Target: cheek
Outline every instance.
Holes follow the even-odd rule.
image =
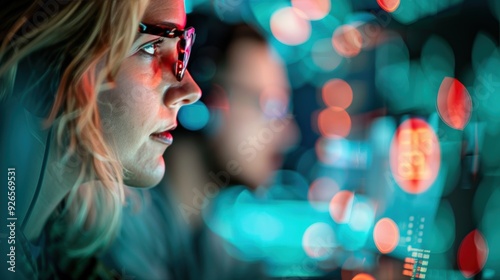
[[[103,131],[107,139],[114,144],[121,160],[125,159],[130,157],[140,146],[142,141],[148,139],[155,122],[160,106],[160,96],[156,93],[155,86],[145,73],[138,71],[132,71],[132,67],[125,67],[118,74],[116,81],[116,87],[111,90],[100,93],[99,100],[99,109],[101,116],[101,120]]]

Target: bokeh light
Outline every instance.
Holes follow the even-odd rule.
[[[381,253],[386,254],[391,253],[395,249],[399,242],[400,236],[399,229],[397,225],[392,219],[388,218],[382,218],[376,223],[373,234],[374,241],[377,248]]]
[[[354,280],[376,280],[372,275],[365,273],[360,273],[356,275],[351,279]]]
[[[323,71],[331,71],[336,69],[342,62],[343,57],[338,54],[334,49],[332,45],[331,40],[327,38],[323,38],[316,41],[312,47],[311,52],[312,62]]]
[[[345,139],[341,137],[332,137],[328,138],[322,137],[317,140],[315,147],[316,153],[318,158],[322,163],[330,165],[343,166],[347,165],[347,160],[349,159],[350,149],[349,142]]]
[[[454,243],[455,239],[455,231],[456,225],[454,213],[452,208],[450,204],[447,200],[443,199],[440,204],[434,220],[429,232],[429,234],[433,237],[425,240],[428,241],[428,248],[434,253],[444,253],[448,251]]]
[[[320,177],[312,182],[309,189],[308,194],[308,199],[312,206],[318,210],[322,210],[326,207],[328,210],[328,204],[336,193],[339,191],[339,187],[337,183],[333,179],[326,177]]]
[[[410,94],[410,56],[408,48],[399,34],[388,33],[385,40],[376,50],[376,57],[375,84],[378,90],[387,101],[390,108],[394,110],[403,110],[403,108],[411,106],[413,98],[409,98]]]
[[[378,5],[384,10],[390,13],[394,12],[399,6],[400,4],[400,0],[377,0]]]
[[[242,4],[239,0],[234,1],[220,0],[211,0],[210,3],[217,17],[229,23],[237,23],[241,21],[243,14],[246,10],[246,6]],[[192,0],[196,2],[201,0]]]
[[[334,279],[351,280],[358,276],[357,280],[374,280],[374,278],[369,278],[369,273],[365,272],[370,269],[373,259],[366,254],[355,254],[348,257],[343,263],[341,268],[341,272],[340,279],[338,276]]]
[[[201,101],[198,101],[190,105],[181,107],[178,114],[178,119],[184,128],[195,131],[203,128],[207,124],[210,117],[209,111],[205,104]]]
[[[308,227],[304,233],[302,240],[302,245],[304,250],[306,254],[312,258],[317,259],[323,260],[331,256],[333,252],[333,248],[336,246],[335,235],[333,230],[331,226],[325,223],[321,222],[317,222]]]
[[[496,17],[499,21],[500,19],[500,3],[496,0],[489,0],[488,2],[490,6],[492,12]]]
[[[424,12],[422,7],[419,6],[426,6],[428,5],[427,0],[422,0],[417,3],[414,1],[400,1],[398,9],[398,12],[394,13],[391,14],[393,18],[404,24],[409,24],[414,22],[420,17],[421,17]]]
[[[286,7],[278,10],[272,15],[270,22],[271,30],[274,37],[278,40],[284,44],[293,46],[301,44],[307,41],[311,34],[311,27],[310,23],[304,16],[303,12],[295,8],[291,7]]]
[[[477,76],[473,85],[474,91],[474,101],[480,106],[475,106],[482,119],[493,122],[497,122],[500,118],[500,110],[498,110],[498,104],[500,104],[500,72],[497,70],[500,69],[500,52],[496,51],[492,53],[492,55],[484,60],[477,69]],[[493,125],[488,127],[492,132],[497,133],[500,126],[496,125]]]
[[[345,57],[352,57],[357,56],[360,52],[362,48],[363,44],[363,39],[361,33],[352,25],[347,24],[338,27],[334,32],[332,39],[332,43],[336,51],[341,55]]]
[[[350,219],[353,206],[354,202],[354,193],[350,191],[345,190],[336,193],[330,202],[329,209],[330,215],[334,221],[340,224],[343,223],[347,223]]]
[[[488,251],[488,255],[485,266],[485,270],[490,269],[496,270],[500,265],[500,246],[500,229],[498,221],[498,217],[500,216],[500,204],[498,203],[500,200],[500,190],[498,186],[500,182],[498,176],[486,176],[480,187],[482,194],[485,199],[481,201],[477,200],[476,208],[481,207],[485,207],[479,214],[481,214],[480,221],[480,231],[484,236],[488,246],[491,250]]]
[[[458,252],[458,266],[465,278],[470,278],[479,273],[483,268],[488,256],[488,247],[484,238],[482,234],[477,230],[472,230],[464,239],[460,245]]]
[[[405,191],[411,194],[419,194],[425,192],[434,182],[439,171],[441,156],[439,142],[433,129],[424,120],[417,118],[412,118],[403,122],[396,131],[395,135],[391,144],[390,163],[392,173],[399,186]]]
[[[325,17],[329,13],[331,8],[331,4],[330,0],[306,0],[308,1],[300,0],[291,0],[292,6],[302,11],[307,18],[311,20],[319,20]]]
[[[282,234],[283,228],[282,221],[263,211],[257,209],[251,208],[249,209],[243,209],[238,211],[241,229],[243,234],[260,241],[271,241],[276,239]]]
[[[344,109],[337,107],[330,107],[321,111],[318,116],[318,127],[321,134],[326,137],[345,137],[349,135],[351,128],[351,119],[348,113]]]
[[[454,75],[455,61],[455,55],[453,50],[447,41],[441,37],[436,35],[433,35],[427,40],[422,48],[420,63],[423,71],[428,81],[430,81],[433,86],[437,87],[441,84],[443,77],[450,77]],[[423,80],[420,78],[419,82]]]
[[[372,205],[364,201],[355,201],[352,207],[350,218],[348,222],[349,227],[353,230],[357,232],[368,232],[371,227],[373,223],[374,217],[374,210]]]
[[[306,200],[308,195],[309,187],[308,181],[304,177],[303,175],[295,171],[289,170],[277,170],[269,181],[263,185],[268,191],[268,197],[273,198],[287,200]]]
[[[477,73],[482,64],[497,50],[497,47],[494,39],[490,35],[483,32],[479,32],[475,38],[473,47],[472,52],[472,62],[473,70]]]
[[[338,107],[346,109],[351,105],[353,98],[353,92],[351,87],[348,82],[341,79],[332,79],[325,83],[322,89],[322,97],[325,104],[329,106]]]
[[[442,120],[449,126],[456,129],[463,130],[470,118],[472,107],[471,98],[468,91],[461,82],[454,78],[446,77],[443,81],[439,90],[437,104],[439,114]]]
[[[430,16],[450,7],[450,6],[457,5],[465,0],[457,0],[444,2],[440,2],[440,4],[436,4],[436,2],[432,0],[421,0],[419,1],[399,1],[399,6],[395,12],[391,14],[394,19],[402,23],[406,24],[410,24],[426,16]],[[394,0],[388,1],[383,1],[392,3]]]

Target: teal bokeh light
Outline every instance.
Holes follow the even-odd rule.
[[[445,40],[438,36],[431,36],[426,42],[423,47],[421,54],[421,64],[428,81],[432,82],[433,88],[437,86],[437,90],[444,77],[454,77],[455,59],[453,50],[449,44]]]
[[[183,127],[189,130],[195,131],[201,129],[207,125],[210,115],[209,111],[205,104],[201,101],[197,101],[196,103],[182,107],[179,112],[178,118]]]
[[[428,0],[421,0],[417,1],[409,0],[401,0],[398,9],[392,13],[393,18],[400,22],[404,24],[410,24],[424,17],[434,15],[443,10],[455,5],[459,4],[463,2],[463,0],[447,0],[440,1]]]
[[[379,92],[387,101],[389,106],[396,111],[401,110],[413,105],[412,99],[408,97],[410,94],[410,61],[408,48],[400,36],[396,34],[388,34],[388,39],[385,43],[380,45],[376,52],[376,57],[375,61],[376,65],[376,69],[375,84]]]
[[[440,204],[436,214],[436,216],[432,225],[430,228],[430,232],[425,233],[433,237],[426,239],[425,247],[432,251],[430,252],[437,253],[444,253],[448,251],[452,246],[455,240],[455,226],[456,226],[454,213],[452,208],[450,204],[447,200],[443,199]]]
[[[487,61],[487,59],[493,55],[493,53],[497,51],[497,47],[495,43],[493,38],[489,35],[483,32],[479,32],[476,37],[474,43],[472,53],[472,62],[473,70],[477,73],[485,62]]]

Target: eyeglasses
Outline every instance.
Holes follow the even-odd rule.
[[[139,23],[139,32],[169,38],[179,38],[180,40],[177,44],[177,48],[178,58],[175,67],[175,75],[178,81],[180,81],[183,79],[187,66],[191,51],[192,46],[194,43],[196,35],[194,27],[190,27],[184,30],[180,30],[175,28],[168,28],[156,25],[151,25],[143,23]]]

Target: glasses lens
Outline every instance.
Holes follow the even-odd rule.
[[[178,46],[179,58],[177,70],[178,70],[177,77],[178,81],[182,80],[183,77],[185,73],[188,63],[191,51],[192,45],[194,44],[195,38],[195,32],[194,28],[191,27],[186,30],[185,31],[183,36],[179,42]]]

